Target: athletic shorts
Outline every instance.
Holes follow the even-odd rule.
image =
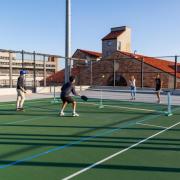
[[[160,91],[161,89],[161,87],[160,86],[156,86],[156,91]]]
[[[17,94],[18,98],[19,96],[23,99],[25,99],[25,94],[22,90],[18,89],[17,90]]]
[[[74,101],[74,99],[70,96],[66,97],[61,97],[61,99],[63,102],[63,103],[67,102],[69,105],[69,103],[73,103]]]

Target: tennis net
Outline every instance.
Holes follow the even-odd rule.
[[[97,88],[88,88],[90,89],[82,90],[80,95],[84,95],[88,97],[88,101],[86,102],[85,102],[78,97],[74,97],[77,99],[78,103],[83,103],[89,105],[96,106],[100,108],[114,108],[123,110],[128,111],[135,111],[135,112],[139,111],[143,111],[149,113],[163,113],[169,116],[172,115],[172,107],[173,109],[171,93],[170,91],[162,91],[161,94],[161,100],[160,104],[157,100],[156,92],[152,90],[138,90],[136,91],[135,100],[134,98],[131,93],[133,93],[129,90],[124,90]],[[53,102],[59,102],[59,92],[54,92],[53,95],[54,95],[52,103]]]

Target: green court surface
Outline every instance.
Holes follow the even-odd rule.
[[[15,102],[0,103],[0,180],[56,180],[65,179],[90,180],[94,179],[113,180],[170,180],[180,180],[180,107],[176,106],[172,107],[173,115],[169,117],[164,115],[164,111],[167,109],[166,105],[151,104],[134,102],[134,103],[107,100],[103,102],[104,108],[99,108],[99,104],[93,100],[86,103],[78,102],[78,112],[81,117],[71,117],[71,106],[67,110],[68,113],[66,117],[59,117],[59,103],[51,103],[51,99],[41,99],[39,100],[26,101],[25,106],[25,112],[15,112]]]

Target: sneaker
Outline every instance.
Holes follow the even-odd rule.
[[[79,117],[79,114],[75,113],[73,113],[73,117]]]
[[[24,108],[19,108],[19,111],[24,111]]]
[[[65,115],[64,112],[62,112],[58,115],[60,116],[64,116]]]
[[[16,111],[20,111],[20,108],[17,108]]]

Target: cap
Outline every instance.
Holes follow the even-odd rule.
[[[25,70],[21,70],[20,73],[20,75],[22,75],[26,74],[26,71]]]

